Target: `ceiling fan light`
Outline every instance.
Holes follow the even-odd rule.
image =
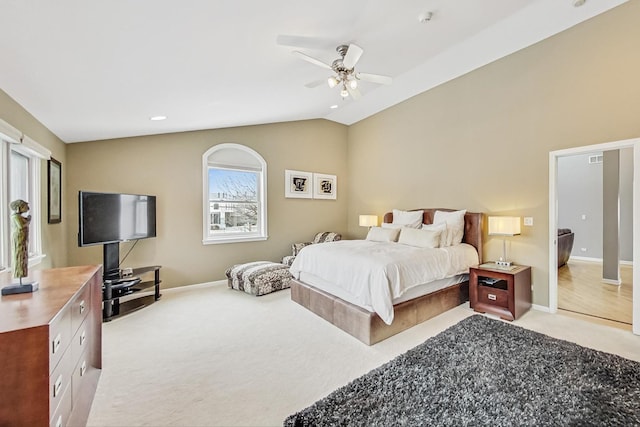
[[[354,79],[349,81],[349,85],[351,89],[357,89],[358,85],[358,82]]]
[[[327,81],[330,88],[331,88],[335,87],[338,83],[338,81],[335,76],[330,76]]]
[[[340,93],[340,95],[344,98],[348,97],[349,95],[349,93],[346,88],[343,88]]]

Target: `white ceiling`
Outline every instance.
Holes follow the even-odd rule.
[[[0,88],[65,142],[71,142],[319,118],[349,125],[428,89],[566,29],[628,0],[589,0],[581,7],[573,7],[573,0],[320,0],[223,0],[0,0]],[[391,76],[395,81],[389,86],[361,83],[362,96],[359,100],[341,99],[338,88],[330,89],[326,84],[309,90],[304,84],[328,77],[331,73],[291,54],[296,48],[276,44],[277,35],[310,36],[319,49],[297,49],[330,64],[337,56],[336,45],[354,42],[365,50],[355,70]],[[428,10],[434,13],[429,23],[419,23],[418,16]],[[166,121],[149,121],[153,115],[168,115]]]

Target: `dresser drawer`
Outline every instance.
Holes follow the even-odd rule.
[[[92,332],[91,324],[91,319],[87,318],[80,326],[72,339],[70,355],[74,365],[77,361],[80,356],[85,350],[87,348],[91,346],[92,338],[91,334]]]
[[[90,355],[90,351],[85,351],[78,360],[78,361],[73,370],[71,380],[72,398],[75,402],[82,394],[82,391],[84,386],[91,371],[95,369],[91,364]]]
[[[87,283],[71,301],[70,307],[71,317],[71,329],[72,333],[76,333],[77,329],[86,318],[91,309],[91,286]]]
[[[68,386],[65,390],[61,397],[59,404],[50,421],[50,427],[63,427],[67,425],[72,408],[72,387]]]
[[[49,327],[49,372],[51,373],[55,369],[66,350],[69,346],[72,338],[71,331],[71,312],[67,309],[63,309],[52,321]]]
[[[508,291],[503,290],[495,288],[484,286],[477,286],[478,298],[478,302],[499,307],[508,308]]]
[[[53,417],[62,401],[66,391],[71,388],[71,375],[73,367],[70,351],[68,351],[61,359],[57,366],[49,377],[49,414],[50,418]]]

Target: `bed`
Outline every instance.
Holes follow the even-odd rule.
[[[367,241],[342,241],[318,245],[312,252],[305,249],[306,253],[292,264],[291,299],[299,304],[368,345],[372,345],[459,305],[468,300],[468,266],[465,267],[452,277],[450,277],[451,270],[444,273],[446,277],[416,286],[411,284],[404,288],[402,281],[404,275],[401,270],[393,270],[398,277],[390,278],[388,286],[392,291],[370,291],[363,301],[350,290],[333,282],[340,282],[339,274],[346,267],[340,264],[342,250],[353,250],[352,246],[362,253],[374,253],[379,249]],[[470,247],[477,256],[474,262],[482,263],[482,234],[483,214],[468,212],[464,213],[464,231],[461,248],[453,248],[447,251],[440,249],[431,251],[440,254],[459,251],[468,253]],[[411,211],[422,211],[422,224],[432,224],[435,211],[454,212],[453,209],[430,208]],[[321,275],[307,266],[324,263],[336,272],[334,276],[318,277]],[[404,249],[396,242],[389,255],[383,244],[384,256],[380,263],[385,263],[387,258],[402,257]],[[391,293],[391,315],[380,299],[378,293]],[[383,223],[389,224],[393,222],[393,212],[384,215]],[[400,280],[400,290],[391,280]],[[377,270],[377,265],[372,264],[368,267],[372,270]],[[358,267],[365,274],[366,265]]]

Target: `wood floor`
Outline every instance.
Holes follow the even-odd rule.
[[[632,324],[632,265],[621,265],[621,276],[622,284],[619,286],[602,283],[602,263],[575,260],[571,259],[566,265],[558,269],[558,308],[565,310],[597,317],[627,324]]]

